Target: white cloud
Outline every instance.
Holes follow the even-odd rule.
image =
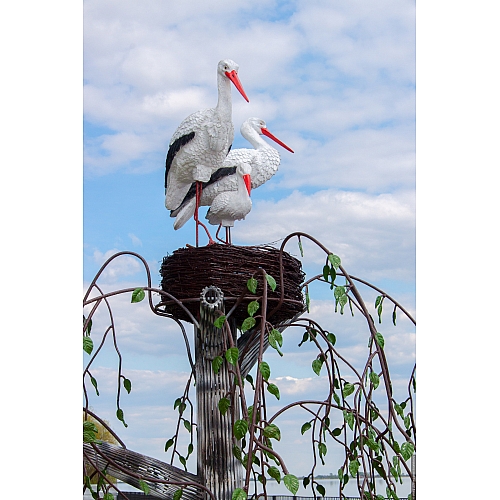
[[[391,194],[371,195],[359,192],[345,192],[329,189],[309,195],[295,191],[288,197],[275,201],[254,200],[251,213],[246,217],[244,229],[240,224],[234,227],[233,240],[253,244],[260,244],[277,240],[295,231],[301,231],[313,235],[334,253],[339,255],[348,272],[371,280],[386,278],[411,280],[414,274],[415,214],[414,216],[415,199],[413,191],[404,191]],[[311,250],[314,262],[321,263],[325,257],[323,252],[315,248],[304,240],[304,250],[309,259]]]
[[[103,282],[108,282],[113,283],[124,277],[134,275],[142,269],[142,265],[138,259],[129,255],[121,255],[110,262],[106,267],[100,277]],[[94,251],[93,256],[94,260],[97,264],[102,265],[111,257],[120,251],[116,249],[107,250],[104,254],[98,250]]]
[[[234,119],[236,131],[247,116],[258,116],[268,121],[275,121],[275,131],[287,130],[287,136],[297,136],[296,172],[303,170],[306,162],[328,166],[337,157],[350,127],[371,129],[378,124],[397,121],[410,122],[414,121],[414,64],[413,1],[397,2],[388,0],[374,7],[368,2],[298,2],[292,17],[268,21],[278,8],[275,2],[265,0],[252,3],[251,14],[245,2],[185,2],[182,9],[174,2],[149,1],[144,9],[131,2],[85,2],[85,117],[92,122],[112,128],[125,139],[132,138],[132,142],[110,145],[110,138],[99,139],[106,149],[107,160],[89,157],[92,174],[126,168],[128,161],[146,158],[149,151],[166,151],[170,137],[181,120],[192,112],[216,105],[215,68],[218,59],[229,57],[240,63],[240,77],[250,99],[250,104],[243,102],[234,91]],[[401,150],[399,141],[403,141],[405,167],[411,163],[413,132],[402,133],[394,125],[380,141],[387,148],[383,154],[376,150],[370,135],[354,134],[348,147],[364,154],[341,163],[347,152],[341,150],[337,165],[352,169],[354,160],[359,170],[375,152],[379,164],[389,162],[389,177],[396,172],[393,164]],[[306,137],[312,133],[336,141],[331,148],[319,149],[311,159],[312,144]],[[376,179],[376,186],[387,185],[387,174],[380,175],[378,165],[371,180]],[[141,137],[140,145],[135,146],[134,133]],[[352,174],[364,188],[363,177]],[[307,152],[298,146],[307,140]],[[286,181],[296,187],[298,179]],[[391,145],[395,147],[396,158],[391,154]],[[318,176],[310,181],[321,182]]]

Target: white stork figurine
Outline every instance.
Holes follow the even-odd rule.
[[[252,167],[246,163],[241,163],[237,165],[235,174],[237,189],[229,191],[221,191],[214,198],[206,215],[206,219],[213,225],[220,225],[216,235],[217,239],[220,227],[226,227],[226,239],[225,243],[230,244],[230,233],[229,228],[234,227],[234,220],[243,220],[247,214],[251,211],[252,206],[252,202],[250,198],[251,188],[251,177]]]
[[[249,101],[244,91],[238,76],[239,66],[231,60],[227,59],[218,62],[217,73],[218,101],[216,107],[196,112],[181,122],[171,139],[166,159],[165,184],[166,193],[165,202],[166,209],[173,210],[179,207],[194,181],[198,184],[197,199],[201,194],[201,182],[209,181],[211,174],[221,166],[231,146],[234,136],[232,118],[231,81],[248,103]],[[195,215],[197,241],[198,239],[198,219],[196,206]]]
[[[243,137],[251,143],[254,149],[245,148],[233,150],[227,156],[222,167],[212,174],[210,181],[203,184],[203,190],[198,206],[210,206],[219,193],[227,191],[234,191],[238,189],[236,170],[237,165],[244,163],[251,165],[251,188],[255,189],[269,180],[276,172],[280,163],[280,156],[278,151],[267,143],[261,136],[265,135],[292,153],[294,151],[268,131],[265,121],[258,118],[249,118],[242,125],[240,130]],[[171,211],[171,217],[176,217],[174,224],[174,229],[179,229],[194,215],[196,202],[195,195],[197,190],[193,184],[179,208]]]

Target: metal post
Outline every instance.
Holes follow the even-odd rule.
[[[200,309],[200,329],[195,332],[196,374],[197,420],[198,443],[197,448],[197,455],[198,475],[202,483],[213,492],[217,500],[231,500],[233,490],[243,486],[243,467],[235,458],[232,451],[232,429],[231,410],[235,419],[239,418],[239,408],[232,408],[223,416],[218,407],[218,403],[223,397],[227,397],[232,387],[233,379],[227,368],[227,363],[224,363],[216,375],[213,370],[212,361],[217,356],[224,356],[224,330],[214,327],[215,313],[216,309],[224,311],[223,294],[219,288],[211,286],[206,288],[201,292]]]
[[[416,500],[416,454],[413,454],[411,458],[411,470],[413,478],[412,480],[411,489],[412,500]]]

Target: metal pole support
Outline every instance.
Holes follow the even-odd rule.
[[[232,451],[232,429],[233,419],[239,417],[239,407],[233,407],[223,415],[218,408],[219,401],[230,394],[233,382],[233,376],[228,370],[228,366],[225,361],[217,374],[213,371],[212,362],[216,356],[221,356],[224,360],[225,346],[228,346],[225,330],[214,327],[214,322],[218,315],[217,311],[224,312],[223,292],[217,287],[211,286],[203,289],[200,298],[200,329],[195,332],[196,374],[197,419],[198,443],[197,449],[198,475],[203,484],[213,492],[217,500],[231,500],[232,492],[243,485],[243,467],[235,458]]]

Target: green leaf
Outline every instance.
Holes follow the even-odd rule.
[[[338,437],[342,432],[340,428],[336,428],[332,431],[332,435],[336,437]]]
[[[225,398],[220,399],[220,400],[218,404],[219,411],[220,411],[222,415],[225,415],[230,406],[230,401],[229,399],[224,397]]]
[[[329,281],[330,273],[330,267],[328,264],[324,264],[326,265],[323,268],[323,274],[324,280],[328,282]]]
[[[401,454],[404,460],[406,461],[410,459],[414,453],[415,449],[413,444],[409,442],[406,442],[401,445]]]
[[[342,295],[338,300],[338,302],[340,306],[340,314],[343,314],[344,310],[344,308],[348,300],[348,299],[347,295]]]
[[[213,359],[212,364],[212,368],[215,374],[216,372],[216,375],[219,371],[224,362],[223,358],[221,356],[217,356]]]
[[[375,390],[379,386],[380,380],[378,374],[372,371],[369,376]]]
[[[84,421],[83,424],[83,441],[86,443],[92,443],[96,441],[97,439],[98,430],[94,423],[90,421]]]
[[[259,370],[262,375],[263,379],[267,381],[269,379],[271,371],[269,366],[267,362],[263,361],[262,361],[259,366]]]
[[[179,456],[179,460],[182,465],[186,468],[186,458],[182,457],[184,456]]]
[[[241,439],[244,437],[248,430],[248,422],[245,420],[240,419],[235,422],[233,428],[233,432],[236,439]]]
[[[300,236],[298,240],[298,245],[301,256],[302,257],[304,257],[304,254],[302,244],[300,238]]]
[[[323,456],[325,456],[327,453],[327,447],[325,443],[319,443],[318,445],[318,449],[320,457]]]
[[[189,421],[184,419],[183,422],[184,426],[188,432],[191,432],[191,423]]]
[[[336,336],[332,333],[328,333],[327,336],[328,341],[334,346],[336,342]]]
[[[398,306],[395,306],[393,312],[392,317],[393,321],[393,325],[396,326],[397,313],[396,308]]]
[[[319,494],[324,497],[326,492],[326,491],[323,485],[319,484],[316,484],[316,489]]]
[[[342,391],[343,396],[344,398],[348,396],[354,392],[355,388],[355,387],[353,384],[349,383],[346,382]]]
[[[188,453],[187,457],[188,457],[193,453],[194,449],[194,447],[192,443],[191,442],[188,446]]]
[[[268,384],[267,388],[268,392],[269,392],[275,396],[278,400],[280,399],[280,395],[279,388],[274,384]]]
[[[225,315],[221,315],[213,323],[216,328],[222,328],[226,319],[226,317]]]
[[[411,422],[409,414],[406,417],[405,415],[404,422],[405,428],[408,429],[411,427]]]
[[[307,422],[303,424],[301,428],[301,433],[302,435],[308,430],[311,428],[311,423],[309,422]]]
[[[125,388],[128,394],[130,394],[131,390],[131,381],[129,379],[125,378],[123,380],[124,389]]]
[[[304,489],[306,489],[310,482],[310,480],[309,476],[303,478],[303,485]]]
[[[383,303],[381,302],[377,309],[378,319],[379,319],[379,323],[382,323],[382,318],[381,318],[383,310]]]
[[[255,278],[251,277],[247,282],[247,287],[249,291],[253,294],[255,294],[257,289],[258,283],[258,282]]]
[[[147,496],[149,493],[150,489],[148,485],[142,480],[139,480],[139,487]]]
[[[334,291],[334,295],[335,299],[339,299],[346,294],[345,287],[343,286],[336,286]]]
[[[310,313],[310,299],[309,294],[307,289],[306,292],[306,308],[308,313]]]
[[[182,403],[182,399],[181,398],[177,398],[174,403],[174,410]]]
[[[238,360],[239,354],[239,349],[236,347],[230,347],[225,353],[225,357],[228,362],[233,365],[236,365]]]
[[[232,496],[232,500],[247,500],[247,495],[245,491],[241,488],[236,488],[233,492]]]
[[[174,439],[172,438],[168,440],[165,445],[165,452],[167,452],[170,447],[174,444]]]
[[[360,464],[357,460],[356,460],[349,462],[349,471],[352,477],[356,477]]]
[[[341,258],[334,254],[329,254],[328,257],[328,259],[333,267],[336,269],[338,269],[341,264]]]
[[[299,347],[304,343],[310,338],[309,335],[308,331],[305,331],[303,335],[302,341],[298,344]]]
[[[271,345],[271,340],[281,347],[282,347],[283,343],[283,339],[282,335],[280,331],[276,329],[272,329],[270,333],[269,334],[269,341]]]
[[[233,453],[236,459],[243,463],[242,452],[242,451],[238,446],[234,445],[233,446]],[[246,465],[245,463],[244,465]]]
[[[269,476],[273,478],[279,483],[281,482],[281,476],[280,472],[277,467],[273,466],[269,467],[268,466],[267,472],[269,475]]]
[[[330,274],[332,283],[334,283],[334,282],[336,278],[336,272],[334,268],[332,268],[334,267],[330,268]]]
[[[277,351],[280,356],[283,356],[283,354],[279,348],[280,347],[282,346],[283,342],[283,338],[281,333],[278,329],[273,329],[269,334],[268,338],[269,344],[272,347]]]
[[[247,317],[243,322],[241,326],[241,331],[244,332],[254,327],[256,323],[256,322],[255,318],[251,317]]]
[[[299,482],[296,476],[291,474],[288,474],[283,477],[283,481],[287,489],[294,495],[296,494],[299,488]]]
[[[274,424],[271,424],[265,427],[263,432],[265,437],[275,439],[278,441],[282,440],[281,439],[281,433],[279,428]]]
[[[254,315],[258,310],[260,306],[258,301],[252,301],[248,304],[247,309],[248,313],[250,316],[254,316]]]
[[[83,336],[83,349],[86,353],[90,355],[92,353],[93,347],[93,342],[91,338],[86,336]]]
[[[355,421],[354,414],[346,411],[347,410],[343,410],[343,413],[344,419],[347,423],[349,426],[352,431],[354,426]]]
[[[136,288],[132,293],[131,303],[135,303],[140,302],[145,298],[145,293],[143,288]]]
[[[377,332],[375,336],[376,341],[379,346],[383,349],[384,349],[385,341],[383,336],[381,333]]]
[[[378,307],[380,304],[382,300],[382,296],[380,295],[376,297],[375,302],[375,308],[379,308]]]
[[[182,496],[183,492],[183,490],[181,489],[179,489],[175,491],[173,495],[173,500],[180,500]]]
[[[122,409],[118,408],[116,412],[116,415],[119,420],[122,421],[122,422],[125,427],[129,427],[128,426],[124,420],[124,416],[123,411]]]
[[[402,417],[400,418],[404,418],[404,413],[403,409],[400,405],[396,403],[394,406],[394,408],[397,414],[398,414]]]
[[[103,500],[114,500],[114,498],[113,494],[108,492],[109,493],[105,493],[103,497]]]
[[[92,319],[90,319],[87,324],[87,329],[86,327],[85,334],[88,336],[90,336],[92,327]],[[86,320],[85,316],[83,316],[83,324],[85,324]]]
[[[272,291],[275,291],[277,285],[275,279],[271,276],[267,274],[265,274],[266,279]]]
[[[315,374],[318,376],[320,375],[321,367],[322,369],[323,361],[320,359],[314,359],[312,363],[312,368]]]
[[[255,390],[253,378],[249,373],[245,378],[245,380],[249,382],[254,390]]]
[[[91,382],[95,389],[97,396],[99,396],[99,390],[98,392],[97,382],[95,378],[91,376]]]
[[[253,416],[253,405],[247,408],[248,414],[248,421],[251,422],[252,422]],[[255,423],[257,423],[260,421],[260,417],[259,412],[257,412],[256,417]]]

